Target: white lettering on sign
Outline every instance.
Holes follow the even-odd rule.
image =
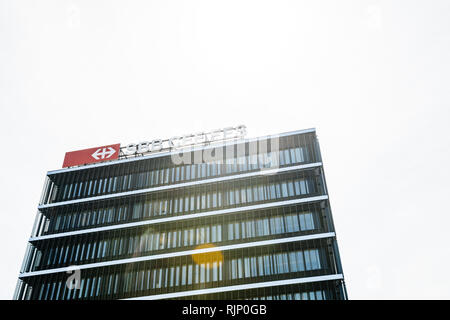
[[[95,151],[91,156],[95,159],[97,160],[110,158],[116,151],[114,148],[110,147],[106,148],[100,148]]]
[[[243,138],[246,134],[246,127],[243,125],[235,127],[230,127],[209,132],[202,132],[180,136],[176,136],[165,140],[158,139],[151,141],[146,141],[138,143],[133,143],[129,144],[124,148],[122,150],[126,155],[148,153],[146,152],[156,152],[165,149],[180,149],[184,147],[197,145],[200,144],[210,143],[235,138]]]

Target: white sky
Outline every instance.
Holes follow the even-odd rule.
[[[450,1],[378,1],[374,0],[334,1],[262,1],[230,0],[178,1],[44,0],[36,1],[0,0],[0,132],[3,147],[0,175],[1,216],[0,221],[0,298],[8,299],[12,297],[47,170],[61,168],[64,152],[120,142],[124,144],[241,124],[248,125],[249,137],[316,127],[321,145],[330,197],[349,295],[351,299],[389,299],[450,298],[450,280],[446,275],[450,261],[449,239],[450,149]]]

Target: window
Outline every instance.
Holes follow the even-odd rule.
[[[311,250],[306,250],[304,253],[305,258],[305,262],[306,270],[313,270],[320,269],[320,261],[319,252],[317,249],[313,249]]]
[[[308,230],[312,230],[316,227],[314,225],[313,214],[311,213],[304,213],[299,215],[300,225],[302,231]]]

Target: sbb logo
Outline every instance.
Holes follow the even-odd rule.
[[[232,314],[230,315],[234,317],[234,316],[242,314],[247,315],[251,314],[254,315],[265,315],[267,312],[266,305],[227,305],[227,315]]]

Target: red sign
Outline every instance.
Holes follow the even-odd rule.
[[[63,168],[66,167],[76,166],[80,165],[100,162],[108,160],[113,160],[118,159],[120,150],[120,144],[111,145],[93,148],[75,151],[67,152],[64,159]]]

